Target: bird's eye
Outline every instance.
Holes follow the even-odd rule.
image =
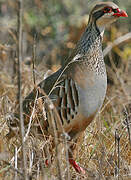
[[[119,11],[119,9],[113,9],[114,14],[115,13],[118,13]]]
[[[105,7],[104,9],[104,13],[111,13],[112,12],[112,8],[108,7]]]

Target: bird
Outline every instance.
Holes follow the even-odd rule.
[[[86,28],[80,39],[77,43],[71,54],[69,56],[63,63],[62,67],[57,71],[53,73],[47,77],[37,85],[37,88],[35,88],[27,95],[23,101],[23,110],[25,119],[29,119],[36,98],[37,96],[37,105],[44,107],[44,115],[43,114],[40,116],[40,120],[44,116],[42,124],[43,122],[44,133],[54,136],[52,117],[53,116],[54,121],[58,137],[62,137],[63,134],[69,138],[69,142],[73,141],[73,142],[77,143],[79,138],[88,126],[95,118],[102,106],[106,95],[107,83],[107,76],[105,64],[102,49],[102,43],[104,31],[107,25],[109,25],[114,22],[121,17],[128,17],[127,13],[119,8],[115,3],[111,2],[100,2],[95,4],[89,15],[89,20]],[[68,143],[68,156],[69,162],[74,168],[78,173],[85,173],[84,169],[77,164],[75,160],[73,155],[75,150],[75,145],[71,143]],[[39,111],[42,112],[42,111],[39,107]],[[55,111],[56,114],[51,112]]]

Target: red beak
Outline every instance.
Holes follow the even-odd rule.
[[[127,13],[123,10],[117,9],[118,12],[113,14],[113,16],[120,17],[128,17]]]

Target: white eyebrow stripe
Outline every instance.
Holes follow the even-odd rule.
[[[106,13],[102,16],[109,16],[114,14],[114,12],[110,12],[112,13]]]

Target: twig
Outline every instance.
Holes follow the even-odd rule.
[[[17,147],[15,147],[15,169],[17,169]],[[15,180],[17,180],[17,171],[15,171]]]
[[[32,149],[31,151],[29,148],[29,175],[31,179],[32,175],[32,170],[34,158],[34,154]]]
[[[41,179],[39,178],[40,174],[40,165],[38,161],[37,166],[37,179]]]
[[[125,119],[125,125],[126,123],[128,133],[130,146],[131,146],[131,135],[130,128],[129,117],[128,112],[126,107],[124,107],[124,111]]]
[[[118,180],[119,180],[119,177],[120,173],[119,175],[120,165],[120,140],[121,136],[119,135],[117,131],[119,130],[117,129],[116,128],[115,135],[115,151],[117,148],[117,155],[118,159],[117,157],[116,168],[116,173],[115,173],[118,178]]]
[[[130,38],[131,40],[131,32],[128,33],[120,37],[115,40],[104,49],[103,52],[104,56],[105,56],[111,51],[113,47],[117,46],[125,41],[129,40]]]
[[[49,105],[51,117],[53,128],[54,132],[55,144],[56,155],[57,159],[56,158],[57,162],[57,166],[58,174],[58,179],[61,180],[62,180],[61,172],[60,163],[59,155],[58,148],[58,135],[56,126],[55,121],[54,117],[55,118],[53,111],[54,107],[54,106],[52,102],[50,100],[49,104],[50,103]]]
[[[34,36],[33,49],[33,56],[32,60],[33,66],[33,77],[34,87],[36,84],[35,72],[35,68],[36,54],[36,33]]]
[[[20,124],[21,140],[22,148],[22,152],[23,162],[22,160],[23,166],[23,175],[25,180],[27,180],[26,162],[26,154],[24,140],[24,125],[23,114],[22,97],[22,93],[21,89],[22,85],[21,79],[22,65],[21,66],[22,62],[22,24],[23,8],[23,2],[22,0],[18,0],[18,94],[19,108]]]
[[[25,142],[29,134],[30,130],[33,117],[34,113],[35,113],[35,109],[38,96],[38,90],[37,90],[35,99],[33,108],[30,118],[28,128],[24,138],[24,142]]]
[[[70,180],[71,179],[70,175],[69,166],[69,155],[68,150],[69,146],[68,148],[67,138],[69,138],[65,136],[64,140],[66,153],[66,159],[67,173],[67,179]]]

